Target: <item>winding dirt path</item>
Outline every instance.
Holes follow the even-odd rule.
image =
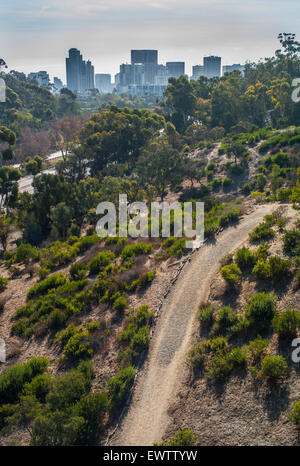
[[[168,408],[172,406],[184,375],[186,353],[189,349],[195,316],[199,303],[208,297],[210,282],[219,269],[219,260],[226,254],[231,252],[247,240],[249,232],[263,219],[264,215],[271,213],[274,209],[275,205],[264,205],[256,207],[255,211],[245,216],[237,226],[228,228],[220,235],[214,243],[207,243],[197,252],[192,255],[191,262],[187,263],[168,297],[163,305],[150,345],[148,357],[142,370],[138,377],[130,406],[119,428],[111,440],[111,445],[134,446],[144,445],[149,446],[156,442],[160,442],[162,438],[169,421]]]

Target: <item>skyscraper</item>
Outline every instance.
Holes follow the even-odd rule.
[[[63,84],[62,80],[57,77],[54,77],[53,82],[54,87],[53,90],[54,93],[59,93],[62,88],[64,87]]]
[[[198,80],[200,76],[204,76],[204,66],[202,65],[196,65],[192,67],[193,73],[191,79],[194,80]]]
[[[185,62],[167,62],[166,65],[168,76],[169,77],[179,78],[181,76],[185,74]]]
[[[145,84],[154,84],[157,72],[158,58],[158,50],[131,50],[131,65],[138,64],[144,64],[144,76]]]
[[[74,92],[82,93],[89,89],[94,89],[94,67],[90,61],[85,62],[82,58],[80,51],[75,48],[69,49],[69,56],[66,61],[67,88]]]
[[[99,91],[101,93],[111,93],[112,89],[111,79],[111,75],[109,74],[96,74],[95,77],[95,86]]]
[[[245,66],[243,65],[238,64],[235,64],[231,65],[223,66],[223,75],[224,77],[225,73],[232,73],[232,72],[237,70],[241,72],[243,74],[245,70]]]
[[[204,57],[204,75],[209,78],[218,77],[222,76],[221,75],[221,57],[214,56],[210,56],[208,57]]]

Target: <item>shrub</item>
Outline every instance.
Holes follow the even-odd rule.
[[[267,356],[262,360],[261,367],[262,376],[266,378],[272,379],[274,380],[286,377],[288,373],[288,365],[284,357],[282,356]]]
[[[241,214],[241,210],[237,208],[234,208],[223,214],[222,215],[220,218],[220,224],[222,227],[226,226],[231,223],[236,222],[237,222]]]
[[[292,410],[289,412],[288,417],[288,421],[294,423],[298,428],[300,425],[300,401],[293,403]]]
[[[183,429],[178,432],[167,444],[161,446],[192,446],[196,445],[197,440],[197,436],[192,430],[188,429]]]
[[[209,379],[222,380],[226,378],[233,370],[234,364],[229,355],[229,353],[216,353],[212,358],[209,364],[206,368],[205,373],[205,377]]]
[[[121,256],[123,260],[126,260],[127,258],[134,257],[137,255],[149,253],[152,249],[152,245],[149,243],[140,242],[140,243],[125,246],[122,251]]]
[[[269,344],[268,339],[263,339],[259,334],[258,337],[250,342],[248,348],[248,353],[253,360],[259,360],[261,357],[265,352],[268,345]]]
[[[275,300],[274,296],[263,292],[264,293],[258,293],[251,297],[247,304],[246,311],[246,316],[249,320],[256,330],[265,330],[269,325],[275,314],[276,309]]]
[[[214,305],[204,304],[200,306],[200,307],[197,314],[197,318],[199,322],[202,326],[206,326],[212,323],[215,310],[215,306]]]
[[[212,328],[212,333],[214,334],[228,330],[228,329],[237,324],[239,319],[237,314],[235,310],[234,310],[229,306],[223,306],[219,311],[214,324]]]
[[[136,371],[131,365],[119,371],[114,377],[109,380],[108,385],[108,391],[110,403],[113,410],[118,410],[122,409],[130,394],[131,389],[133,384]]]
[[[282,337],[287,337],[287,338],[296,336],[297,332],[300,328],[300,312],[290,309],[288,309],[282,313],[275,316],[272,321],[272,326],[275,332],[277,333]]]
[[[49,292],[49,291],[58,287],[65,284],[67,280],[64,274],[60,273],[58,274],[54,274],[50,276],[42,281],[38,283],[28,291],[27,296],[28,299],[34,298],[39,296],[44,295]]]
[[[234,263],[222,267],[222,268],[220,272],[222,276],[227,283],[228,285],[233,286],[237,284],[239,280],[242,273],[239,267]]]
[[[270,267],[270,273],[271,279],[275,282],[282,280],[287,276],[289,275],[290,271],[290,265],[291,267],[290,261],[282,259],[278,256],[272,256],[271,258],[270,256],[268,263]]]
[[[115,254],[111,251],[107,250],[109,251],[104,251],[100,253],[91,260],[88,265],[89,269],[90,275],[94,275],[97,274],[112,262],[115,258]]]
[[[102,426],[104,416],[108,409],[108,399],[106,393],[102,393],[96,392],[83,397],[77,402],[72,411],[72,414],[79,417],[84,419],[84,424],[80,430],[80,434],[77,439],[76,445],[93,445],[97,442],[100,430]]]
[[[87,272],[88,267],[87,264],[86,264],[82,262],[79,262],[72,264],[69,270],[70,275],[72,280],[80,280],[84,278]]]
[[[223,188],[228,188],[232,183],[232,179],[228,177],[226,177],[223,179],[222,186],[223,184]]]
[[[256,260],[256,255],[246,247],[243,247],[237,251],[236,255],[235,260],[238,266],[241,270],[252,269],[255,264]]]
[[[0,275],[0,292],[3,292],[5,289],[9,281],[9,279],[4,277],[1,277]]]
[[[119,312],[120,313],[124,311],[128,305],[128,301],[127,300],[124,296],[120,296],[115,300],[113,305],[113,309]]]
[[[249,235],[250,241],[253,242],[266,241],[271,239],[275,237],[275,232],[270,226],[265,223],[262,223],[256,227]]]
[[[187,359],[187,363],[191,366],[193,370],[196,370],[200,368],[204,363],[208,347],[208,343],[206,340],[198,343],[192,347],[190,349],[188,353]]]
[[[271,271],[270,264],[266,262],[262,259],[260,259],[256,264],[253,269],[252,272],[256,279],[267,280],[269,280],[271,275]]]
[[[18,399],[19,395],[23,389],[26,383],[29,383],[36,376],[45,372],[48,366],[49,362],[46,358],[32,358],[27,362],[23,364],[16,364],[3,372],[0,376],[0,399],[2,404],[9,403],[15,403]]]
[[[285,252],[294,256],[300,255],[300,231],[296,230],[290,230],[285,232],[283,239],[283,243],[284,249]]]
[[[245,183],[242,187],[242,193],[247,196],[251,193],[252,189],[251,185],[248,182],[246,185]]]
[[[46,400],[52,410],[65,410],[79,400],[82,396],[87,394],[90,390],[91,384],[90,380],[82,372],[78,370],[72,370],[65,374],[52,379],[51,384],[50,390],[47,396],[46,395]]]

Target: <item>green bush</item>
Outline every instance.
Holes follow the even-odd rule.
[[[39,296],[44,295],[49,292],[49,291],[58,287],[65,284],[67,280],[64,274],[60,273],[58,274],[54,274],[50,276],[42,281],[38,283],[28,291],[27,295],[27,299],[31,299]]]
[[[233,286],[237,284],[239,280],[242,273],[239,267],[234,263],[222,267],[220,272],[225,281],[231,286]]]
[[[260,259],[256,264],[253,269],[252,272],[256,279],[267,280],[269,280],[271,276],[271,269],[269,263],[266,262],[262,259]]]
[[[130,366],[120,370],[114,377],[109,380],[108,385],[108,392],[112,410],[121,410],[125,404],[130,394],[131,389],[133,384],[136,371],[132,366]]]
[[[125,246],[123,250],[122,251],[121,256],[123,260],[126,260],[127,258],[134,257],[137,255],[145,254],[149,253],[152,249],[152,245],[149,243],[140,242],[140,243]]]
[[[100,253],[91,260],[88,265],[89,269],[90,275],[94,275],[99,273],[101,271],[112,262],[115,258],[115,254],[111,251],[107,250],[109,251],[104,251]]]
[[[300,401],[293,403],[292,410],[289,412],[288,417],[288,421],[294,423],[298,428],[300,425]]]
[[[234,310],[229,306],[223,306],[218,312],[215,322],[212,328],[212,334],[217,334],[228,330],[235,325],[237,325],[239,318],[235,310]]]
[[[113,309],[119,312],[120,313],[124,311],[128,305],[128,301],[127,300],[124,296],[120,296],[115,300],[113,305]]]
[[[9,279],[5,277],[1,277],[0,275],[0,292],[3,292],[5,289],[9,281]]]
[[[272,326],[275,332],[279,334],[281,337],[288,338],[296,336],[297,332],[300,328],[300,312],[290,309],[278,314],[273,318],[272,322]]]
[[[200,307],[197,314],[197,318],[199,322],[202,326],[206,326],[212,323],[215,310],[215,306],[213,305],[208,304],[204,304],[200,306]]]
[[[296,230],[290,230],[285,232],[283,239],[283,243],[284,249],[285,252],[294,256],[300,255],[300,231]]]
[[[256,227],[249,235],[250,241],[253,242],[266,241],[274,238],[275,234],[275,232],[270,226],[265,223],[262,223]]]
[[[223,179],[222,186],[223,184],[223,188],[228,188],[232,183],[232,179],[228,177],[226,177]]]
[[[291,264],[290,261],[282,259],[278,256],[271,256],[269,259],[268,264],[270,267],[270,276],[272,280],[272,281],[276,282],[281,281],[285,278],[290,274],[290,268]]]
[[[288,373],[288,365],[284,357],[282,356],[267,356],[262,360],[261,367],[262,376],[273,380],[277,380],[286,377]]]
[[[188,429],[183,429],[178,432],[168,443],[159,445],[160,444],[155,444],[153,445],[162,446],[192,446],[196,445],[198,437],[197,436],[192,430]]]
[[[11,403],[15,403],[18,399],[19,395],[22,391],[25,386],[25,384],[31,382],[36,376],[45,372],[48,366],[49,362],[46,358],[32,358],[27,362],[23,364],[16,364],[4,371],[0,376],[0,404]]]
[[[82,262],[79,262],[72,264],[69,270],[70,275],[72,280],[80,280],[84,278],[87,272],[88,268],[87,264],[86,264]]]
[[[236,222],[238,221],[241,214],[241,210],[237,208],[234,208],[230,210],[221,215],[220,220],[220,226],[224,227],[225,226],[229,225],[231,223]]]
[[[276,309],[275,300],[274,296],[266,293],[258,293],[253,296],[249,299],[246,309],[246,318],[249,319],[250,323],[257,331],[264,330],[268,327],[275,315]]]
[[[99,439],[99,432],[103,424],[103,419],[108,409],[108,398],[106,393],[95,392],[81,398],[76,404],[72,410],[72,414],[80,418],[84,418],[84,423],[80,429],[80,433],[76,441],[76,445],[93,445],[97,443]]]
[[[235,260],[239,268],[242,270],[252,269],[254,266],[256,262],[256,254],[251,251],[246,247],[243,247],[237,251],[236,254]]]
[[[190,349],[187,356],[187,363],[191,366],[193,370],[196,370],[202,367],[204,363],[207,350],[207,342],[205,341],[203,342],[197,343],[197,344],[190,348]]]
[[[265,352],[267,348],[269,343],[268,339],[263,339],[259,334],[255,340],[250,341],[248,348],[248,353],[253,360],[256,361],[260,359],[261,357]]]

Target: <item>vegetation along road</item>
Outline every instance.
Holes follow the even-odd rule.
[[[151,445],[155,442],[160,442],[168,423],[168,409],[175,400],[184,372],[186,354],[190,346],[196,312],[200,303],[208,298],[210,282],[218,271],[220,258],[234,250],[247,240],[249,232],[262,221],[264,216],[273,212],[276,206],[272,204],[255,207],[255,211],[245,216],[238,225],[229,228],[218,236],[217,240],[206,244],[192,256],[191,262],[187,263],[168,297],[163,305],[160,317],[157,322],[153,338],[150,344],[148,357],[142,370],[138,377],[130,406],[119,428],[111,440],[113,445]]]

